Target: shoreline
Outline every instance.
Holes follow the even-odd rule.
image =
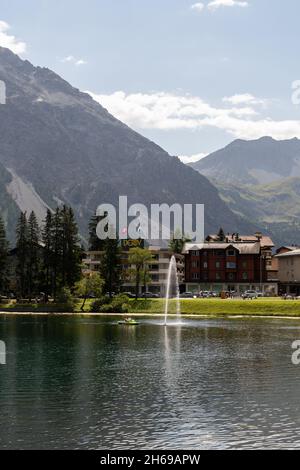
[[[25,316],[32,317],[36,316],[41,317],[67,317],[88,318],[86,317],[95,318],[107,318],[124,317],[155,318],[159,318],[163,319],[165,315],[161,313],[95,313],[85,312],[75,313],[65,312],[67,313],[59,312],[34,312],[4,311],[0,311],[0,317],[7,316]],[[227,319],[233,320],[234,319],[270,319],[293,320],[300,320],[300,315],[287,315],[287,316],[280,314],[257,314],[253,313],[249,314],[243,314],[239,313],[235,314],[225,314],[213,313],[211,314],[183,314],[180,316],[184,319],[218,319],[222,320]],[[169,318],[173,319],[177,318],[177,315],[170,314]]]

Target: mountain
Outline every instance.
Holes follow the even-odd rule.
[[[218,188],[222,199],[233,212],[251,222],[256,221],[267,233],[271,234],[275,242],[279,244],[300,244],[300,142],[297,138],[284,141],[277,141],[268,136],[258,140],[250,141],[236,140],[223,149],[213,153],[191,166],[202,174],[209,178]]]
[[[300,241],[300,178],[296,178],[283,179],[267,185],[247,185],[219,184],[219,188],[221,196],[224,201],[234,212],[250,221],[259,221],[259,223],[267,233],[270,233],[277,244],[298,244]]]
[[[283,178],[296,177],[300,177],[300,142],[297,138],[283,141],[277,141],[270,137],[264,137],[260,139],[251,141],[236,140],[224,148],[209,155],[196,163],[191,164],[191,167],[195,169],[210,179],[223,183],[262,184],[268,184],[279,180]]]
[[[204,203],[206,208],[206,232],[216,231],[220,225],[229,231],[254,231],[254,227],[231,212],[219,196],[217,189],[206,178],[180,162],[178,158],[172,157],[157,145],[135,132],[111,115],[87,94],[79,91],[49,69],[34,66],[26,60],[22,60],[8,49],[0,48],[0,79],[6,83],[7,97],[6,105],[0,105],[0,162],[4,168],[6,179],[0,188],[11,205],[15,204],[22,210],[35,209],[41,219],[47,207],[54,208],[57,204],[66,203],[74,208],[82,233],[86,234],[89,218],[101,202],[117,204],[119,195],[128,195],[128,203],[162,203],[173,204]],[[10,230],[14,215],[6,215]]]
[[[6,222],[7,228],[7,234],[9,239],[12,240],[14,239],[14,229],[17,221],[19,210],[17,205],[9,193],[9,189],[13,179],[11,174],[0,164],[0,212],[2,216]]]

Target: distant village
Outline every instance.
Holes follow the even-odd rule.
[[[204,243],[196,244],[188,242],[183,244],[178,251],[172,244],[167,248],[151,245],[146,248],[152,253],[152,259],[148,267],[149,281],[146,286],[148,295],[154,294],[161,297],[165,297],[165,285],[171,256],[175,254],[181,294],[187,293],[199,296],[219,295],[223,294],[240,296],[247,291],[255,291],[262,296],[270,296],[286,295],[296,297],[300,295],[300,247],[294,246],[282,246],[276,248],[271,238],[261,233],[257,233],[253,235],[225,234],[221,228],[219,233],[207,237]],[[85,253],[83,261],[84,268],[83,272],[87,274],[100,269],[103,252],[91,250]],[[126,272],[131,268],[128,262],[130,248],[142,245],[140,241],[132,240],[123,244],[121,256],[122,269]],[[135,286],[129,281],[124,281],[122,289],[130,292]],[[143,293],[143,286],[141,286],[141,296]]]
[[[300,296],[300,246],[287,246],[275,247],[271,237],[259,232],[255,234],[241,235],[237,233],[225,233],[221,228],[217,234],[208,235],[204,243],[196,243],[186,240],[172,240],[163,247],[158,245],[150,244],[143,240],[101,241],[96,236],[97,217],[92,217],[89,228],[89,247],[87,251],[81,246],[76,222],[72,209],[64,206],[53,213],[49,211],[43,228],[39,227],[35,214],[21,213],[16,232],[16,247],[9,249],[2,220],[0,224],[0,283],[1,295],[23,299],[42,296],[45,302],[50,296],[55,298],[62,289],[67,288],[72,291],[81,279],[86,279],[98,272],[101,276],[105,291],[111,296],[121,292],[138,297],[164,297],[166,293],[166,281],[171,257],[175,255],[176,259],[180,293],[183,297],[196,296],[201,297],[220,296],[241,297],[246,292],[252,291],[263,297],[285,296],[290,299]]]

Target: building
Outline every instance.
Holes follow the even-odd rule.
[[[149,267],[149,272],[148,274],[151,280],[146,287],[147,291],[164,296],[166,292],[166,284],[170,261],[173,254],[169,249],[158,246],[151,246],[147,249],[152,253],[153,259]],[[133,267],[128,263],[129,249],[137,246],[142,247],[142,246],[138,244],[139,240],[130,240],[123,244],[120,259],[122,269],[125,274],[124,278],[124,282],[121,289],[126,292],[134,292],[135,286],[133,282],[126,280],[126,273]],[[83,261],[83,272],[87,273],[100,270],[102,255],[103,257],[103,252],[99,251],[88,251]],[[182,254],[175,254],[179,284],[182,291],[184,291],[184,287],[185,269],[184,264],[185,256]],[[145,286],[141,286],[141,294],[143,291]]]
[[[274,264],[273,250],[275,246],[272,240],[269,236],[264,235],[260,232],[258,232],[253,235],[241,235],[237,233],[229,234],[225,235],[224,240],[220,240],[220,236],[216,234],[207,236],[206,241],[210,242],[214,242],[223,241],[227,243],[254,243],[259,242],[261,249],[261,254],[265,261],[266,268],[267,274],[267,279],[270,281],[277,281],[277,272],[276,268],[277,266],[276,261]]]
[[[168,276],[169,267],[171,258],[173,254],[170,250],[166,248],[162,248],[158,246],[150,246],[149,249],[153,256],[153,261],[149,268],[149,274],[151,278],[151,282],[147,288],[151,292],[157,293],[163,298],[166,294],[166,284]],[[185,256],[182,254],[174,254],[176,261],[179,286],[182,291],[186,290],[185,289],[184,283],[185,275]]]
[[[276,256],[278,263],[278,270],[279,290],[281,294],[291,294],[299,296],[300,294],[300,249],[296,249],[295,247],[289,247],[289,249],[281,250]]]
[[[235,240],[219,242],[210,240],[202,244],[187,243],[184,250],[185,256],[185,277],[186,287],[188,291],[197,292],[209,290],[218,292],[225,291],[236,291],[238,295],[247,290],[257,290],[269,295],[277,295],[277,283],[268,281],[268,276],[267,263],[269,260],[270,253],[269,249],[273,246],[272,242],[268,241],[268,246],[262,247],[260,241],[262,240],[256,237],[249,241],[241,241],[241,237],[237,237]]]

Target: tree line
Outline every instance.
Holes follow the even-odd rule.
[[[122,283],[130,281],[134,284],[136,296],[138,296],[140,285],[149,282],[148,267],[153,257],[148,250],[133,248],[128,252],[126,260],[122,259],[122,248],[118,239],[100,240],[95,233],[99,218],[93,215],[89,224],[89,236],[88,247],[90,251],[101,251],[101,262],[97,276],[87,275],[82,275],[84,272],[82,262],[84,251],[79,234],[78,228],[72,208],[65,205],[53,211],[47,210],[46,218],[40,226],[33,210],[28,216],[26,212],[21,212],[16,226],[16,246],[11,251],[6,236],[5,225],[0,215],[0,295],[12,294],[19,299],[27,299],[31,300],[41,296],[46,303],[50,297],[56,301],[63,289],[68,289],[83,296],[91,291],[91,286],[97,291],[96,284],[101,285],[101,289],[111,298],[121,291]],[[128,264],[127,270],[123,269],[123,263]]]
[[[13,252],[9,252],[9,245],[6,238],[4,222],[0,217],[0,294],[7,293],[9,289],[19,298],[29,299],[42,294],[47,302],[49,296],[56,298],[60,290],[65,287],[72,288],[81,275],[82,250],[76,221],[72,208],[64,206],[53,211],[48,210],[44,223],[40,226],[33,210],[28,217],[26,212],[21,212],[16,226],[16,246]]]

